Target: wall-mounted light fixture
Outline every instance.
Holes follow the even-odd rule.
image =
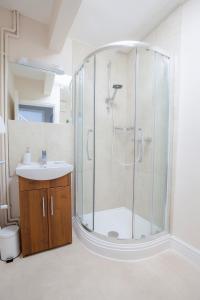
[[[60,66],[56,65],[52,65],[41,62],[28,59],[29,58],[21,57],[17,62],[18,64],[29,67],[36,69],[38,69],[46,72],[50,72],[54,73],[58,75],[64,75],[65,73],[63,69]]]

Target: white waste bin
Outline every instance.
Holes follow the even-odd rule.
[[[20,253],[19,233],[19,227],[16,225],[13,225],[5,227],[2,229],[0,229],[0,254],[1,260],[6,261],[8,261],[13,259],[17,257]]]

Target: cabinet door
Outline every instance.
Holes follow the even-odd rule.
[[[49,248],[48,223],[48,190],[42,189],[43,190],[38,190],[24,191],[20,192],[20,201],[21,223],[22,250],[23,256],[38,252],[45,250]]]
[[[70,243],[72,242],[72,231],[71,208],[71,193],[69,185],[64,187],[60,187],[54,188],[49,189],[49,235],[50,247],[52,248]]]

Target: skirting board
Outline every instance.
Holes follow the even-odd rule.
[[[132,261],[137,260],[144,259],[157,254],[161,252],[169,249],[173,249],[178,253],[200,268],[200,250],[199,250],[174,236],[175,235],[166,234],[165,236],[158,238],[153,241],[136,244],[128,243],[130,244],[116,243],[106,242],[85,230],[81,225],[76,222],[73,217],[73,226],[77,236],[85,246],[89,250],[97,255],[113,260],[122,261]]]
[[[200,268],[200,250],[190,245],[173,235],[171,235],[171,248],[175,250],[186,258],[190,260],[193,263]]]

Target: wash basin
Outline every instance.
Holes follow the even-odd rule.
[[[28,179],[35,180],[50,180],[58,178],[63,176],[72,172],[73,168],[73,166],[63,161],[50,161],[43,165],[39,163],[32,163],[29,165],[19,164],[16,169],[16,173],[17,175]]]

